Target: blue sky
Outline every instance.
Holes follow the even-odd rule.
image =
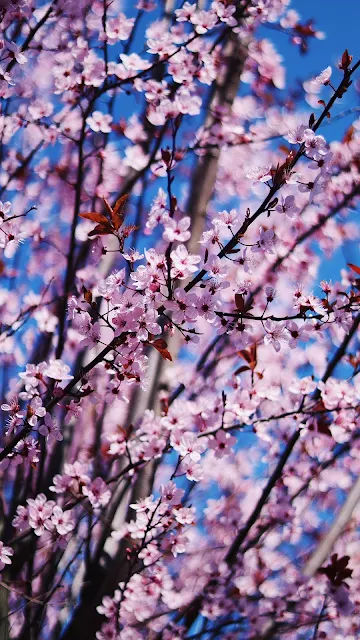
[[[360,0],[293,0],[289,6],[300,14],[302,24],[310,19],[314,20],[315,26],[318,30],[324,32],[326,36],[324,40],[311,39],[308,53],[300,56],[298,48],[291,45],[288,38],[283,34],[267,28],[263,28],[263,35],[273,41],[278,51],[284,58],[286,69],[287,82],[294,84],[296,80],[313,77],[329,65],[333,68],[334,79],[336,79],[336,65],[345,49],[357,59],[360,55],[360,40],[359,36],[360,14]],[[348,117],[331,125],[332,136],[336,137],[341,136],[351,121],[351,117]],[[343,110],[353,106],[353,95],[347,94],[343,99],[338,110]],[[358,88],[360,84],[358,79]]]
[[[360,56],[360,40],[359,36],[360,14],[360,0],[298,0],[293,0],[289,7],[296,10],[301,16],[301,22],[305,22],[309,19],[313,19],[317,30],[324,32],[326,36],[324,40],[312,39],[310,43],[309,52],[305,55],[300,55],[298,48],[291,45],[287,36],[264,26],[262,35],[269,38],[274,44],[278,52],[283,56],[286,69],[287,84],[294,85],[297,80],[303,80],[315,76],[329,65],[333,68],[334,86],[341,77],[335,67],[346,47],[356,61]],[[359,241],[345,243],[345,248],[337,252],[331,260],[324,259],[320,269],[320,277],[335,280],[340,269],[345,267],[346,263],[350,261],[359,264]],[[356,116],[352,114],[327,126],[321,132],[328,140],[335,139],[341,139],[344,133]],[[360,106],[360,79],[355,80],[358,92],[350,91],[334,106],[333,115],[353,107]],[[321,96],[325,99],[330,96],[325,95],[326,88]],[[359,215],[357,211],[352,219]]]

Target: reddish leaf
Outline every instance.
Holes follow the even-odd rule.
[[[130,236],[133,232],[139,228],[138,226],[134,225],[128,225],[122,229],[122,234],[124,238],[126,238]]]
[[[167,150],[161,149],[161,154],[163,162],[169,167],[171,160],[171,153]]]
[[[250,354],[245,350],[243,350],[238,352],[238,355],[242,358],[249,364],[250,364],[252,359]]]
[[[172,361],[172,357],[170,353],[167,349],[163,349],[165,350],[159,350],[163,358],[163,359],[167,360]]]
[[[148,343],[152,346],[160,353],[165,360],[167,360],[172,361],[172,357],[170,353],[167,349],[167,344],[165,340],[161,338],[160,338]]]
[[[349,55],[348,51],[346,48],[342,56],[341,62],[339,66],[340,69],[344,70],[344,71],[348,69],[349,65],[350,65],[353,58],[353,56]]]
[[[113,213],[113,210],[111,206],[108,201],[104,198],[103,199],[104,203],[107,210],[110,216],[112,217]]]
[[[253,370],[255,369],[257,363],[256,350],[256,344],[255,344],[253,345],[252,345],[249,351],[245,350],[244,350],[237,352],[240,357],[245,360],[248,364],[250,369]]]
[[[252,354],[253,360],[255,363],[257,360],[257,346],[254,342],[250,349],[250,353]]]
[[[117,232],[122,225],[124,220],[124,208],[130,194],[125,194],[118,199],[115,204],[111,214],[111,218],[115,229]]]
[[[109,223],[106,224],[108,225],[103,224],[99,224],[90,232],[89,232],[88,236],[91,237],[95,235],[105,235],[112,234],[113,230]]]
[[[158,338],[151,342],[152,345],[156,347],[154,348],[161,349],[165,349],[167,348],[167,344],[165,340],[162,338]]]
[[[237,375],[243,372],[250,370],[250,368],[249,367],[244,365],[244,366],[239,367],[234,373],[234,375]]]
[[[351,125],[347,130],[342,140],[343,144],[347,144],[352,141],[354,136],[355,130],[355,128]]]
[[[87,288],[83,288],[83,293],[85,301],[89,304],[93,303],[92,302],[92,293],[91,291],[86,289]]]
[[[356,274],[360,275],[360,267],[355,265],[351,263],[348,263],[348,265]]]
[[[102,214],[95,212],[88,212],[84,213],[80,213],[79,216],[85,219],[88,219],[92,221],[101,224],[108,225],[109,221],[107,217]]]
[[[235,294],[235,303],[237,308],[240,312],[244,312],[245,308],[245,306],[244,299],[242,294]]]
[[[287,155],[288,155],[289,151],[290,151],[288,147],[286,145],[282,144],[278,146],[279,150],[283,152]]]

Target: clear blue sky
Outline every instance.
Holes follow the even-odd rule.
[[[299,13],[303,22],[311,18],[315,20],[315,26],[326,34],[326,40],[313,40],[308,55],[299,57],[292,46],[287,46],[286,37],[282,38],[281,54],[286,52],[286,64],[290,67],[301,72],[315,72],[320,68],[324,68],[329,65],[334,66],[345,47],[356,57],[360,55],[360,40],[359,36],[360,16],[360,0],[292,0],[290,7]],[[281,38],[280,34],[276,38],[279,48]]]
[[[360,56],[360,0],[292,0],[290,8],[294,9],[301,15],[301,22],[306,22],[309,18],[314,19],[316,28],[324,32],[327,37],[323,40],[311,39],[309,51],[306,55],[300,55],[298,49],[289,43],[289,39],[284,35],[275,31],[264,28],[262,35],[273,41],[278,52],[283,56],[288,84],[314,76],[329,65],[333,68],[334,82],[341,76],[336,73],[336,65],[346,47],[356,61]],[[345,263],[349,261],[359,263],[359,243],[356,241],[347,243],[345,249],[337,252],[331,261],[324,260],[320,271],[321,277],[335,280],[339,268],[345,267]],[[335,122],[324,129],[323,133],[328,140],[340,138],[356,116],[352,115]],[[360,106],[360,79],[356,79],[357,92],[350,90],[338,104],[334,106],[333,114],[340,112],[354,106]],[[358,211],[353,215],[358,218]]]
[[[284,57],[284,61],[287,71],[287,81],[294,84],[297,79],[308,78],[317,74],[329,65],[333,68],[333,74],[337,63],[346,47],[355,60],[360,57],[360,0],[292,0],[290,8],[294,9],[301,15],[301,22],[305,22],[309,19],[314,19],[316,28],[324,32],[327,37],[323,40],[311,39],[309,51],[306,55],[300,55],[298,49],[289,43],[289,39],[283,34],[264,28],[263,36],[267,30],[267,37],[273,41],[279,53]],[[350,122],[348,117],[343,121],[334,123],[332,131],[333,137],[339,137]],[[354,105],[354,93],[345,96],[338,110],[342,110]]]

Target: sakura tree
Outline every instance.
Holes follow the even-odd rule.
[[[286,83],[285,64],[270,37],[280,30],[302,54],[311,55],[312,41],[324,36],[307,16],[300,17],[287,0],[215,0],[211,2],[88,0],[0,0],[1,37],[0,307],[1,411],[0,638],[66,640],[324,639],[355,640],[360,637],[360,480],[360,389],[359,312],[360,266],[337,257],[348,241],[359,238],[355,212],[359,202],[360,140],[356,76],[360,64],[348,50],[338,52],[338,63],[302,80],[301,90]],[[346,117],[349,124],[341,141],[335,137],[332,122]],[[321,279],[324,260],[332,265],[332,280]]]

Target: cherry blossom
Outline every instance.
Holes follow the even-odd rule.
[[[45,376],[49,377],[57,381],[60,381],[73,379],[73,376],[69,374],[70,367],[58,359],[59,360],[50,360],[49,365],[45,368],[43,372]]]
[[[315,84],[324,85],[328,84],[332,73],[332,68],[329,66],[318,75],[311,81]]]
[[[358,231],[360,123],[356,109],[359,63],[351,51],[334,49],[338,65],[307,75],[321,57],[321,25],[294,10],[289,0],[170,2],[19,2],[0,0],[1,43],[0,301],[1,414],[3,425],[0,452],[1,507],[2,630],[7,638],[123,640],[205,638],[359,638],[359,512],[353,506],[358,497],[360,384]],[[292,81],[298,53],[307,54],[309,63],[299,65],[296,88]],[[285,34],[285,49],[277,50]]]
[[[291,219],[295,217],[299,213],[300,209],[296,206],[295,201],[295,197],[292,195],[287,195],[284,200],[283,197],[280,205],[279,203],[275,208],[276,211],[280,213],[285,213],[286,216]]]
[[[58,441],[63,441],[63,436],[60,431],[57,422],[53,420],[49,414],[46,414],[44,418],[44,422],[39,428],[39,433],[47,438],[47,441],[51,442]]]
[[[231,452],[231,448],[235,443],[237,439],[224,431],[218,431],[213,439],[210,439],[209,444],[209,448],[214,450],[216,457],[224,457],[222,456],[227,455]]]
[[[174,278],[178,278],[181,280],[186,279],[188,276],[197,271],[196,265],[200,262],[201,258],[197,255],[193,255],[189,254],[185,246],[180,244],[176,249],[172,251],[170,255],[172,262],[171,276]]]
[[[91,116],[88,117],[86,121],[90,128],[95,132],[110,133],[111,129],[110,125],[112,121],[112,116],[108,114],[104,114],[98,111],[94,111]]]
[[[10,565],[12,561],[11,560],[11,556],[13,556],[14,552],[12,548],[5,546],[3,542],[1,540],[0,542],[0,571],[4,569],[6,565]]]
[[[324,136],[316,136],[311,129],[305,129],[303,136],[307,155],[315,160],[319,160],[327,154],[326,142]]]
[[[266,182],[270,180],[271,180],[271,165],[268,165],[263,167],[259,166],[255,168],[246,175],[246,177],[252,180],[255,185],[258,182]]]
[[[252,248],[252,252],[261,252],[263,251],[267,253],[273,253],[273,249],[274,237],[275,235],[273,229],[265,229],[262,227],[260,227],[259,232],[259,238],[256,244]]]
[[[170,218],[164,221],[164,225],[165,229],[164,234],[164,238],[170,242],[178,241],[183,242],[187,241],[190,237],[190,231],[188,231],[191,222],[189,217],[184,217],[177,222]]]

